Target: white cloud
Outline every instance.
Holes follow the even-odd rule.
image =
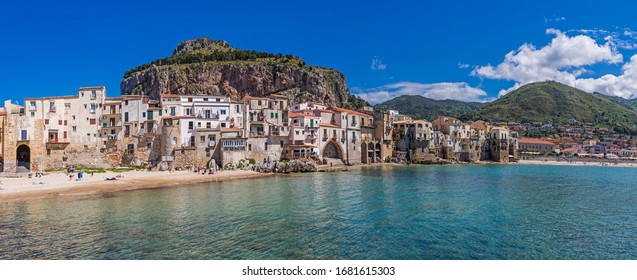
[[[458,67],[461,69],[466,69],[470,67],[470,65],[469,64],[465,64],[460,62],[458,62]]]
[[[382,63],[382,59],[380,59],[376,57],[375,56],[372,60],[372,63],[370,69],[373,70],[385,70],[387,66],[386,64]]]
[[[616,49],[631,47],[623,38],[617,38],[618,33],[599,29],[589,30],[577,30],[579,35],[571,36],[556,29],[548,29],[546,33],[555,36],[548,45],[538,48],[530,44],[523,44],[516,51],[512,51],[505,55],[504,61],[496,66],[487,65],[474,68],[471,75],[483,78],[515,81],[514,87],[500,91],[500,96],[526,83],[547,80],[554,80],[590,92],[596,92],[628,98],[637,97],[637,55],[633,56],[630,61],[621,66],[622,74],[618,76],[609,74],[596,78],[580,78],[584,74],[593,74],[585,67],[601,63],[617,64],[623,62],[623,56]],[[603,36],[604,44],[598,44],[594,38]],[[632,35],[632,30],[626,29],[624,33]]]
[[[566,17],[560,16],[562,17],[554,16],[552,17],[548,17],[550,18],[545,17],[544,19],[545,23],[556,22],[566,21]]]
[[[362,98],[373,104],[381,103],[388,100],[404,95],[418,95],[437,100],[451,99],[463,101],[486,102],[487,93],[480,89],[472,87],[466,83],[462,82],[451,82],[435,83],[429,84],[403,81],[402,82],[386,85],[380,87],[362,90],[358,88],[352,89],[353,92]]]

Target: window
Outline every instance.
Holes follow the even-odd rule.
[[[172,145],[177,145],[177,139],[178,138],[174,137],[172,139]]]
[[[216,102],[220,102],[220,98],[216,98],[215,100]]]
[[[185,111],[185,115],[192,115],[191,108],[186,108]]]
[[[240,105],[236,105],[236,112],[241,112],[240,107]]]
[[[208,98],[203,98],[203,101],[208,101]]]
[[[193,130],[194,128],[194,122],[192,121],[191,120],[188,124],[188,128],[189,130]]]
[[[30,107],[29,109],[33,111],[36,110],[36,102],[34,101],[30,101]]]
[[[268,148],[268,144],[269,143],[265,142],[265,149],[267,152]]]
[[[208,137],[209,141],[215,141],[216,139],[217,138],[213,135],[209,135]]]
[[[220,115],[226,115],[226,110],[225,109],[221,109],[220,111]]]
[[[253,150],[251,148],[251,144],[248,144],[248,151],[249,151]]]
[[[201,128],[201,122],[198,122],[197,125],[198,128]]]
[[[188,98],[188,102],[193,102],[193,98]]]
[[[72,126],[72,131],[75,132],[77,131],[77,127],[76,126]]]
[[[51,155],[51,149],[47,149],[47,155]]]
[[[22,130],[21,133],[21,140],[28,140],[27,138],[28,134],[27,136],[27,130]]]
[[[270,118],[274,119],[272,118],[274,118],[274,114],[272,111],[271,114]]]
[[[64,120],[64,124],[65,126],[69,124],[68,123],[67,120]]]
[[[146,118],[146,112],[142,112],[142,118]]]
[[[211,110],[205,110],[205,118],[209,119],[210,117],[211,119]]]
[[[31,114],[31,117],[35,117],[35,112],[31,112],[30,116]]]
[[[67,131],[64,131],[63,134],[63,138],[66,139],[67,137]]]
[[[241,139],[239,140],[223,140],[223,143],[222,141],[224,151],[241,151],[245,150],[245,140]]]
[[[226,127],[226,123],[221,123],[221,127],[224,128]]]
[[[63,123],[63,121],[62,120],[58,120],[58,125],[62,125]]]
[[[125,104],[127,107],[128,103],[128,100],[125,100],[124,102],[124,106]]]
[[[280,147],[282,148],[284,145],[284,141],[280,141]]]
[[[56,107],[54,102],[50,102],[49,105],[49,110],[50,112],[54,112],[56,111]]]
[[[96,124],[96,119],[89,119],[89,124],[94,125]]]
[[[71,103],[65,103],[65,110],[70,110],[71,108]]]
[[[206,124],[206,128],[210,129],[211,127],[211,122],[207,122]]]
[[[96,92],[97,91],[93,90],[92,89],[90,99],[93,100],[97,99],[96,98]]]
[[[124,121],[127,122],[129,121],[129,114],[130,113],[126,112],[124,114]]]
[[[170,116],[175,116],[176,114],[176,107],[170,107]]]
[[[91,113],[95,113],[96,109],[96,105],[95,103],[91,103],[90,106],[89,112]]]
[[[75,120],[76,118],[76,116],[74,115],[72,115],[72,120]]]
[[[200,136],[200,142],[203,142],[201,143],[205,142],[205,136]]]
[[[44,121],[45,125],[47,125],[49,124],[49,119],[45,119],[45,123]]]

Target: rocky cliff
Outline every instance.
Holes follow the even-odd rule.
[[[315,101],[329,105],[350,108],[356,108],[368,104],[356,96],[350,94],[344,76],[341,72],[331,69],[307,65],[300,58],[293,56],[235,49],[223,41],[212,41],[206,37],[182,42],[175,49],[172,56],[139,66],[126,72],[120,86],[122,95],[142,94],[157,99],[160,94],[199,95],[223,95],[238,100],[247,95],[256,96],[265,96],[275,93],[288,96],[292,102]]]

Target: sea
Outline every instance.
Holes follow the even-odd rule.
[[[347,171],[286,175],[184,186],[119,192],[87,196],[63,197],[0,203],[0,259],[138,259],[285,260],[294,259],[398,260],[549,259],[637,259],[637,168],[591,166],[488,165],[387,166],[354,168]]]

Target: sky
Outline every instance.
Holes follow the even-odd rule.
[[[584,90],[629,98],[637,98],[637,55],[637,27],[633,16],[637,5],[630,2],[542,1],[476,3],[482,1],[368,1],[364,3],[346,1],[222,1],[181,1],[66,1],[62,3],[13,1],[2,4],[0,16],[0,99],[21,100],[26,97],[73,95],[82,86],[106,86],[108,96],[120,96],[119,85],[126,70],[155,59],[169,56],[180,41],[206,36],[215,40],[221,39],[238,48],[297,55],[309,64],[337,69],[345,74],[350,91],[375,104],[404,94],[419,95],[432,98],[483,102],[492,100],[529,82],[555,80]]]

